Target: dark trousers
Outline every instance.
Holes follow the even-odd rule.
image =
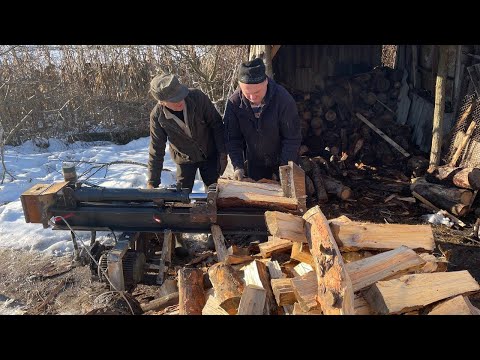
[[[212,184],[217,182],[219,175],[219,166],[217,156],[214,156],[203,162],[188,164],[177,164],[177,182],[181,183],[183,188],[188,188],[192,191],[197,170],[198,169],[200,170],[200,174],[205,185],[207,187]]]
[[[247,176],[251,178],[256,181],[260,180],[263,178],[268,179],[272,179],[274,173],[279,179],[279,170],[278,166],[276,167],[261,167],[253,166],[251,165],[251,161],[248,161],[247,166]]]

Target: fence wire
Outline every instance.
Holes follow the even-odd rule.
[[[480,108],[478,98],[474,90],[472,88],[464,97],[457,116],[451,135],[449,149],[449,150],[444,162],[449,163],[456,151],[463,141],[468,128],[473,121],[476,123],[472,134],[461,153],[456,165],[463,167],[480,167]]]

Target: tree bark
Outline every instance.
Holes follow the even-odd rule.
[[[205,296],[203,280],[203,272],[199,269],[184,268],[178,271],[179,304],[179,315],[201,315],[206,301]]]

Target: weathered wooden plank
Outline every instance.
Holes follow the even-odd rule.
[[[362,115],[360,113],[356,113],[356,117],[358,118],[384,139],[387,142],[392,146],[399,152],[406,157],[410,157],[410,154],[406,151],[399,145],[379,129],[374,125],[367,119]]]

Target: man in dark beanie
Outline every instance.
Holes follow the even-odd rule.
[[[279,166],[285,165],[290,161],[298,162],[298,152],[301,141],[301,132],[300,121],[295,101],[285,88],[266,76],[264,63],[261,58],[240,64],[238,77],[239,87],[228,100],[224,117],[226,146],[234,168],[234,179],[239,180],[246,176],[255,180],[279,178]],[[246,159],[247,169],[243,168]]]
[[[206,94],[197,89],[188,89],[185,85],[181,84],[176,76],[172,74],[162,74],[154,77],[150,84],[150,93],[158,101],[150,115],[150,132],[151,138],[149,151],[147,188],[155,188],[160,186],[166,145],[168,139],[171,156],[177,167],[176,180],[184,188],[192,190],[197,170],[198,168],[206,188],[217,181],[218,177],[222,175],[227,165],[227,155],[224,142],[224,126],[220,115]]]

